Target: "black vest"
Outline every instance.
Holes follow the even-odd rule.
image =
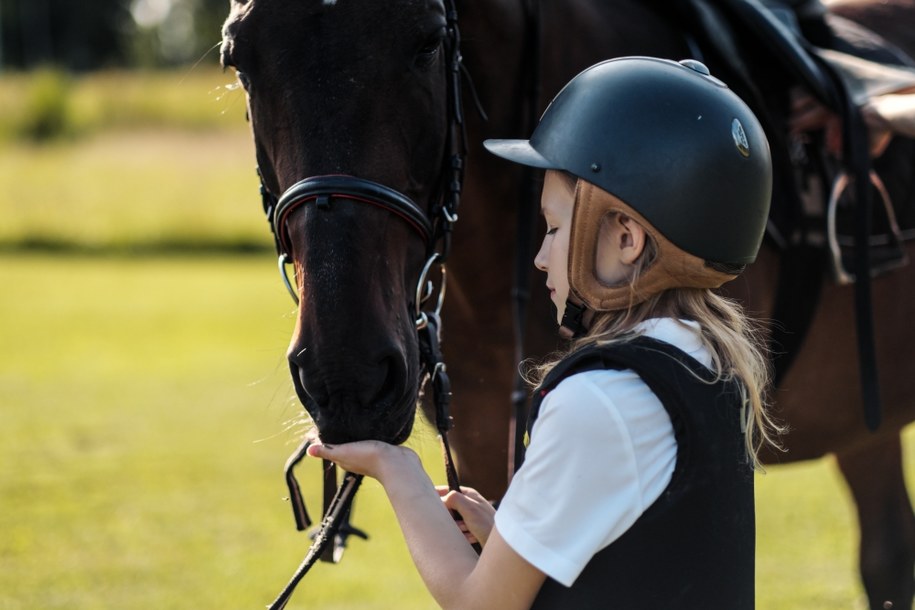
[[[566,610],[596,609],[631,610],[748,610],[754,609],[755,527],[753,472],[748,462],[741,425],[741,405],[736,383],[715,382],[713,373],[673,345],[641,336],[625,344],[582,349],[557,364],[534,394],[529,429],[533,426],[544,396],[565,378],[579,372],[598,369],[630,369],[637,373],[660,400],[672,420],[677,446],[677,460],[671,482],[654,503],[621,537],[596,554],[570,588],[548,577],[531,608]]]

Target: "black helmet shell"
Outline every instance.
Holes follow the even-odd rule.
[[[741,265],[754,261],[765,230],[772,190],[772,169],[768,143],[761,125],[746,104],[700,63],[688,59],[681,63],[649,57],[628,57],[605,61],[580,72],[551,102],[530,140],[487,140],[484,144],[494,154],[515,162],[545,169],[563,170],[592,183],[629,204],[677,247],[710,262]]]

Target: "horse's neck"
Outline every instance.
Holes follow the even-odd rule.
[[[530,7],[536,7],[538,13],[540,63],[536,66],[539,91],[538,108],[541,112],[561,87],[577,73],[598,61],[628,55],[651,55],[679,59],[687,55],[685,39],[670,20],[653,8],[657,3],[640,0],[463,0],[458,3],[464,57],[489,118],[484,133],[502,135],[521,135],[526,123],[518,118],[529,97],[523,85],[532,68],[529,46],[531,20]]]

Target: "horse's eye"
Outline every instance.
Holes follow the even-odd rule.
[[[418,51],[416,55],[415,62],[418,67],[424,68],[429,66],[435,61],[439,54],[442,44],[442,39],[441,35],[436,35],[436,36],[427,41]]]

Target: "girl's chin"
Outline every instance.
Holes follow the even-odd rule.
[[[551,303],[552,305],[551,310],[554,315],[554,319],[557,324],[561,326],[562,317],[564,313],[565,303],[557,304],[556,300],[552,298],[553,294],[551,292]]]

